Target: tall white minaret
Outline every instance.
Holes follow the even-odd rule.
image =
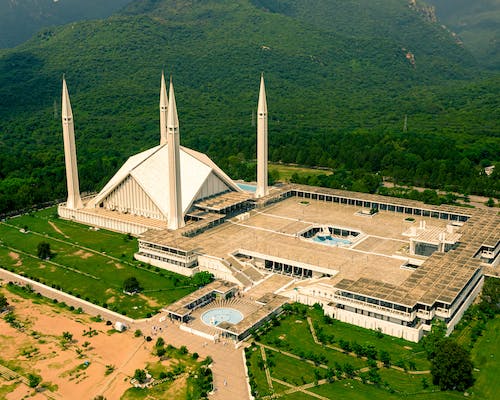
[[[268,184],[268,124],[267,105],[264,80],[262,73],[260,84],[260,89],[257,114],[257,180],[256,197],[259,198],[265,196],[269,193]]]
[[[65,78],[63,77],[62,100],[62,119],[63,135],[67,184],[68,195],[66,207],[70,209],[76,209],[83,208],[83,204],[80,196],[77,163],[74,129],[73,117],[71,105],[66,83]]]
[[[171,78],[170,82],[168,110],[167,115],[167,137],[168,159],[169,195],[169,204],[168,229],[174,230],[185,226],[182,207],[181,185],[180,164],[180,150],[179,123],[175,99],[173,84]]]
[[[167,123],[168,101],[165,80],[163,70],[162,73],[161,79],[160,102],[159,106],[160,108],[160,134],[161,136],[160,141],[160,145],[163,145],[167,143]]]

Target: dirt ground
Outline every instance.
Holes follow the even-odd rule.
[[[109,333],[111,327],[102,322],[94,322],[86,315],[73,313],[49,305],[37,304],[2,290],[13,307],[16,319],[24,325],[24,331],[14,329],[1,318],[0,323],[0,357],[4,360],[14,362],[24,370],[25,374],[36,373],[42,377],[42,382],[49,383],[53,391],[42,393],[36,393],[24,384],[19,384],[14,391],[6,395],[6,400],[17,400],[27,396],[31,399],[92,399],[98,395],[104,395],[108,400],[117,399],[130,387],[129,378],[137,368],[144,368],[147,362],[152,362],[158,360],[151,353],[154,342],[146,343],[142,337],[134,337],[133,332]],[[63,331],[73,335],[72,341],[63,345],[62,340]],[[85,332],[92,329],[98,332],[94,337],[84,336]],[[0,389],[13,383],[0,378]],[[116,368],[111,374],[105,375],[107,364]],[[83,366],[88,361],[88,368]]]

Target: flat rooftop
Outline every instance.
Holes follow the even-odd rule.
[[[328,279],[329,284],[411,307],[418,302],[430,305],[437,301],[451,303],[467,283],[481,267],[481,261],[473,257],[482,245],[495,247],[500,239],[500,216],[495,211],[471,209],[451,206],[433,206],[414,201],[374,195],[294,185],[295,190],[306,190],[310,193],[324,193],[373,202],[383,202],[397,206],[418,208],[436,213],[448,213],[465,216],[469,219],[460,227],[455,227],[453,237],[460,240],[456,249],[445,253],[435,252],[430,258],[409,255],[409,238],[403,234],[413,227],[419,228],[420,221],[425,221],[435,236],[440,231],[446,232],[446,225],[453,221],[420,215],[411,215],[413,220],[408,220],[409,214],[380,210],[374,215],[363,215],[358,212],[366,208],[360,205],[351,205],[293,196],[266,206],[261,202],[259,208],[191,238],[181,236],[179,232],[148,232],[142,237],[146,240],[182,249],[192,249],[199,253],[225,259],[239,250],[262,254],[271,257],[320,267],[331,271],[332,278]],[[361,232],[352,245],[339,247],[313,242],[300,237],[301,232],[317,225],[344,228]],[[408,261],[415,260],[423,264],[414,271],[400,267]],[[280,195],[280,191],[275,191],[269,198]],[[289,187],[283,189],[282,193],[289,191]]]

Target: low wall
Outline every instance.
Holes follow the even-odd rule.
[[[30,285],[34,291],[39,292],[41,295],[50,299],[56,299],[60,302],[63,302],[70,306],[74,306],[76,308],[81,308],[87,314],[94,316],[100,315],[105,320],[124,322],[129,328],[132,324],[144,321],[142,320],[135,320],[82,299],[40,283],[33,280],[0,268],[0,279],[3,279],[8,282],[9,281],[22,286]]]
[[[62,205],[58,205],[58,213],[61,218],[92,226],[96,226],[102,228],[122,233],[129,233],[135,235],[139,235],[152,228],[144,225],[138,224],[132,222],[115,219],[82,210],[77,210],[69,209]]]
[[[192,328],[185,325],[180,325],[179,328],[180,330],[199,336],[209,340],[216,341],[216,337],[213,335],[208,334]]]
[[[188,268],[182,267],[178,265],[155,259],[144,256],[138,253],[134,253],[134,258],[139,261],[152,265],[159,268],[180,274],[189,277],[200,271],[198,267]]]
[[[322,304],[325,314],[340,321],[350,324],[373,330],[381,330],[381,332],[387,335],[398,337],[414,342],[418,342],[422,337],[424,333],[423,327],[417,328],[413,328],[396,324],[375,318]],[[311,296],[296,295],[292,300],[311,306],[315,303],[322,303]]]

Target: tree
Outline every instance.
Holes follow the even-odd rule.
[[[73,336],[74,335],[69,332],[65,331],[62,335],[63,339],[65,339],[67,341],[72,341],[73,337]]]
[[[481,302],[479,306],[480,310],[486,314],[491,318],[496,314],[500,313],[500,280],[493,278],[486,278],[484,284],[481,294]]]
[[[49,259],[53,256],[52,255],[49,242],[40,242],[37,247],[37,256],[41,259]]]
[[[39,375],[30,374],[28,375],[29,387],[34,388],[36,388],[41,381],[41,377],[37,376]]]
[[[123,284],[123,289],[125,292],[132,293],[136,293],[141,291],[142,289],[137,279],[138,278],[131,276],[133,277],[126,278]]]
[[[383,350],[381,350],[380,353],[380,360],[384,365],[384,367],[389,368],[391,364],[391,360],[390,355],[387,351]]]
[[[4,308],[8,306],[8,302],[6,297],[1,293],[0,294],[0,311],[4,309]]]
[[[435,355],[431,362],[431,372],[434,384],[439,386],[441,390],[454,390],[463,391],[472,386],[474,379],[472,374],[473,370],[473,365],[471,360],[470,353],[452,339],[446,338],[441,341],[435,351]]]
[[[438,349],[441,341],[444,340],[446,332],[446,326],[443,321],[437,320],[433,320],[432,325],[431,332],[423,338],[422,343],[423,346],[426,351],[428,360],[432,360],[434,358],[436,350]]]
[[[355,373],[355,369],[351,364],[347,363],[346,362],[343,366],[343,370],[347,377],[350,378],[354,377]]]
[[[143,383],[146,381],[147,377],[145,370],[141,369],[136,369],[133,378],[135,379],[140,383],[142,384]]]
[[[211,273],[204,271],[197,273],[193,275],[192,279],[195,286],[201,287],[206,285],[210,283],[214,280],[214,276]]]

